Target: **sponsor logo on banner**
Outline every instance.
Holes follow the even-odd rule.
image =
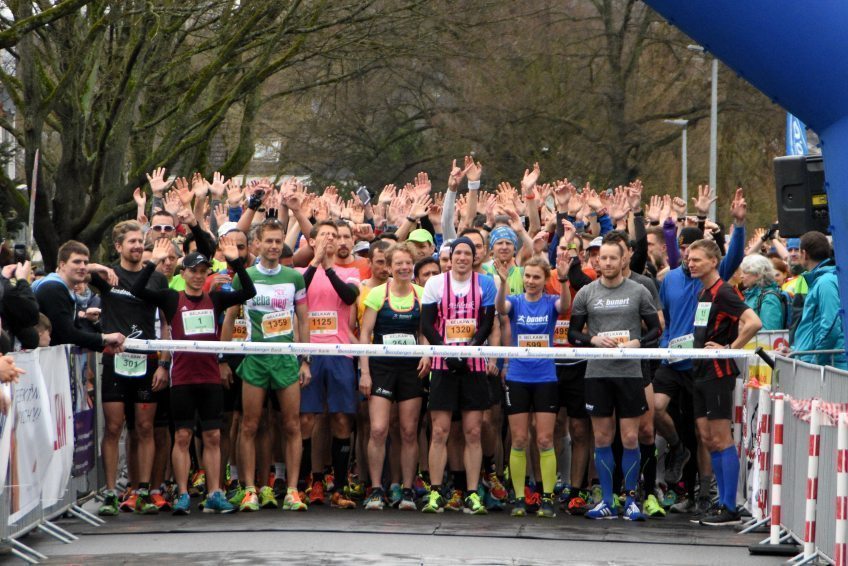
[[[48,507],[61,500],[67,488],[73,461],[73,440],[74,428],[67,349],[63,346],[38,349],[39,363],[50,402],[50,421],[53,433],[52,445],[52,456],[43,478],[41,499],[44,507]]]
[[[74,431],[73,444],[74,442],[72,477],[81,477],[94,468],[95,460],[95,413],[90,403],[87,388],[86,370],[89,356],[79,348],[72,348],[69,358],[69,368],[71,383],[71,391],[73,411]]]

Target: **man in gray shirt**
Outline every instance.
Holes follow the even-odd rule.
[[[643,386],[641,364],[638,359],[611,359],[589,360],[586,373],[586,407],[591,417],[595,438],[595,459],[605,499],[585,514],[590,519],[616,519],[613,509],[613,473],[615,461],[611,445],[616,430],[615,415],[619,418],[623,446],[622,465],[626,494],[624,518],[633,521],[646,519],[635,500],[640,470],[640,452],[638,446],[639,420],[648,408]],[[650,294],[642,285],[624,277],[625,252],[614,238],[602,243],[599,256],[600,278],[580,290],[573,301],[568,341],[575,346],[609,348],[637,348],[655,342],[661,330],[658,314]],[[642,332],[642,321],[646,326],[646,331]]]

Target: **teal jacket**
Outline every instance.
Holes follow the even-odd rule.
[[[782,290],[775,283],[765,286],[756,285],[744,291],[744,302],[758,315],[762,322],[762,330],[782,330],[787,328],[786,320],[784,321],[786,310],[783,303],[778,296]],[[759,309],[757,308],[763,294],[764,295]]]
[[[834,261],[829,259],[822,262],[812,270],[803,275],[809,286],[809,291],[806,297],[802,315],[796,331],[792,349],[796,351],[814,350],[845,349],[845,342],[841,316],[841,310],[836,271]],[[848,369],[848,362],[844,353],[833,356],[824,354],[818,355],[797,356],[801,360],[822,365],[832,365],[841,369]]]

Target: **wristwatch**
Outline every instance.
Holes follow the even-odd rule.
[[[301,357],[301,362],[310,365],[312,361],[312,356],[310,355],[305,355]]]

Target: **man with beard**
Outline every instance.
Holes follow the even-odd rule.
[[[354,268],[358,270],[360,280],[364,280],[370,277],[370,271],[369,262],[365,258],[357,257],[352,251],[355,243],[351,226],[345,220],[340,220],[335,223],[338,230],[337,250],[335,257],[335,265],[339,267],[348,268]]]

